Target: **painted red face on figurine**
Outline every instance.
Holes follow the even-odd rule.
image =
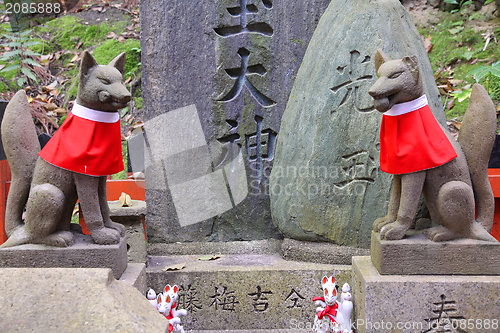
[[[333,306],[335,303],[337,299],[337,292],[335,280],[333,276],[329,277],[324,276],[322,280],[322,286],[324,293],[325,303],[329,306]]]

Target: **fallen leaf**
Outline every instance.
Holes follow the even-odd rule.
[[[430,53],[434,45],[434,44],[431,43],[432,36],[429,34],[427,38],[424,41],[424,46],[426,50],[427,53]]]
[[[112,32],[110,33],[105,37],[114,39],[118,38],[118,36],[115,32]]]
[[[5,65],[0,65],[0,70],[1,70],[7,66]]]
[[[463,80],[454,79],[450,79],[449,82],[450,84],[455,86],[463,82]]]
[[[135,128],[139,128],[144,127],[144,122],[138,122],[134,124],[133,126],[134,130]]]
[[[122,36],[121,35],[118,39],[119,42],[121,43],[125,42],[125,38]]]
[[[187,262],[183,262],[183,263],[178,264],[165,267],[162,271],[173,271],[180,270],[184,268]]]
[[[70,63],[73,63],[79,60],[80,58],[79,54],[75,54],[74,56],[70,61]]]
[[[196,258],[197,259],[203,261],[209,261],[216,260],[220,258],[220,256],[214,255],[208,255],[204,256]]]
[[[43,104],[43,108],[47,111],[53,111],[58,108],[58,106],[52,103],[48,103],[44,105]]]
[[[447,104],[447,108],[449,109],[453,108],[455,103],[455,99],[451,99]]]
[[[63,108],[58,108],[53,111],[59,116],[62,116],[66,114],[67,114],[67,110]]]

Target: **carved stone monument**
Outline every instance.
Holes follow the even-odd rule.
[[[339,245],[369,248],[372,222],[386,211],[391,180],[390,176],[379,171],[379,131],[381,116],[376,110],[368,92],[376,77],[373,63],[376,50],[382,46],[395,57],[414,53],[419,59],[424,76],[424,89],[428,96],[431,109],[438,119],[445,120],[439,95],[433,79],[432,69],[420,37],[403,6],[396,0],[369,1],[365,0],[355,1],[333,0],[321,19],[309,45],[282,119],[280,135],[277,141],[275,162],[270,181],[271,207],[274,222],[285,236],[301,240],[334,242]]]
[[[282,237],[272,222],[269,204],[268,179],[274,160],[274,149],[280,126],[281,117],[306,48],[318,21],[330,0],[285,1],[265,0],[238,0],[201,2],[192,0],[141,1],[141,43],[142,51],[145,131],[141,138],[145,147],[146,200],[148,205],[147,225],[149,242],[250,240]]]

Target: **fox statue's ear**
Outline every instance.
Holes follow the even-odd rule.
[[[418,58],[415,56],[407,56],[402,59],[403,62],[408,68],[414,77],[416,81],[419,79],[419,73],[418,62]]]
[[[127,53],[123,52],[115,58],[109,63],[109,65],[115,67],[123,76],[124,72],[125,65],[126,59],[126,54]]]
[[[93,67],[98,66],[98,64],[94,58],[88,51],[84,51],[81,59],[80,72],[80,76],[84,76],[88,74],[89,70]]]
[[[377,72],[380,66],[387,61],[391,60],[390,59],[383,51],[382,49],[378,49],[376,54],[375,57],[375,68]]]
[[[416,56],[407,56],[402,59],[402,60],[405,64],[410,70],[412,72],[416,70],[418,70],[418,60]]]

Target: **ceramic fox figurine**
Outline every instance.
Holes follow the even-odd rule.
[[[174,328],[175,326],[180,324],[180,319],[177,317],[169,318],[172,305],[172,300],[169,295],[164,295],[163,293],[159,293],[157,297],[157,307],[158,311],[162,314],[168,319],[169,323],[169,332],[183,332],[183,330],[181,326],[181,331],[175,331]]]
[[[157,301],[157,296],[154,290],[150,288],[147,293],[147,298],[150,303],[151,304],[157,309],[158,304]]]
[[[352,310],[352,302],[347,299],[350,295],[347,290],[351,288],[346,283],[343,287],[346,291],[343,297],[343,302],[339,303],[337,300],[337,285],[333,276],[328,277],[324,276],[322,280],[322,287],[324,296],[320,297],[314,297],[313,300],[319,307],[316,309],[317,313],[315,317],[313,331],[321,333],[331,333],[335,332],[344,333],[352,333],[350,318]]]
[[[171,298],[170,299],[171,305],[169,314],[166,316],[168,320],[175,318],[179,318],[179,323],[173,324],[173,332],[178,333],[184,333],[184,329],[180,324],[180,320],[179,316],[187,316],[187,311],[183,309],[178,310],[176,309],[179,289],[177,285],[170,286],[168,283],[163,290],[163,294]]]

